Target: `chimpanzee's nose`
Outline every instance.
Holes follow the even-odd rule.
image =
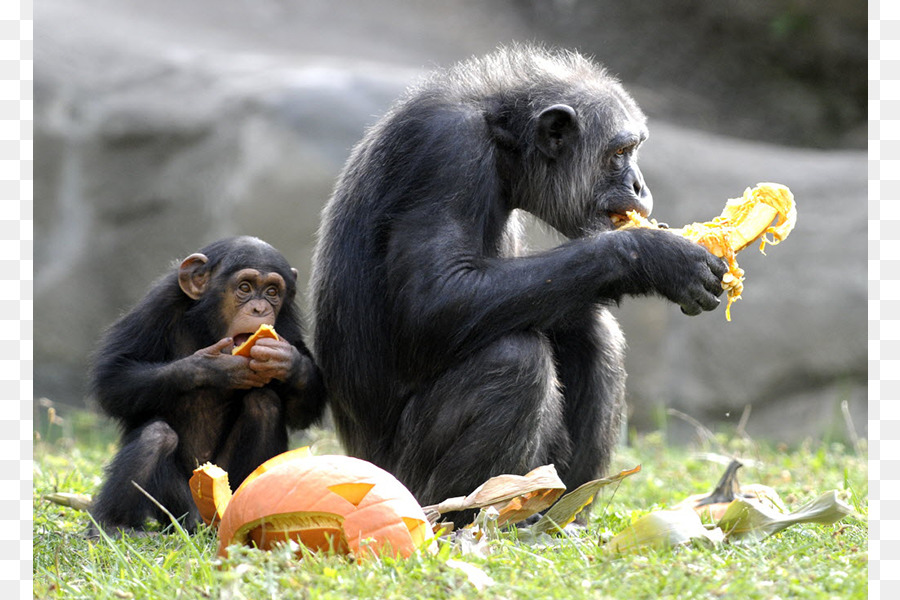
[[[260,299],[252,301],[251,308],[252,313],[256,315],[260,315],[265,314],[267,310],[268,304],[265,300]]]
[[[634,192],[637,206],[636,209],[642,216],[647,217],[652,212],[653,202],[652,194],[649,188],[645,183],[642,173],[637,167],[632,167],[626,177],[625,184],[631,188]]]

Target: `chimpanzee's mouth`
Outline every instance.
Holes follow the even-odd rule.
[[[233,336],[233,344],[235,348],[237,348],[248,340],[253,333],[241,333]]]
[[[609,216],[613,229],[619,229],[631,221],[626,215],[617,213],[610,213]]]

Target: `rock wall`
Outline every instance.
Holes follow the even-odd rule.
[[[260,2],[244,12],[212,2],[193,2],[183,7],[173,0],[146,3],[105,0],[47,0],[36,5],[35,108],[35,394],[73,405],[83,402],[88,357],[102,328],[143,295],[150,283],[176,260],[221,236],[243,233],[257,235],[279,247],[300,271],[302,287],[307,281],[319,212],[352,145],[398,94],[431,64],[446,64],[514,39],[534,39],[536,34],[509,9],[463,1],[427,11],[423,3],[412,3],[406,12],[380,12],[367,3],[311,2],[304,4]],[[725,202],[760,180],[789,184],[797,196],[800,218],[792,238],[763,257],[748,249],[739,258],[748,275],[743,299],[733,307],[733,322],[726,323],[723,310],[690,319],[659,299],[626,299],[617,311],[629,341],[629,399],[633,426],[656,427],[662,407],[675,407],[713,428],[718,421],[736,421],[747,406],[752,407],[748,428],[750,434],[788,439],[843,431],[838,404],[848,400],[860,435],[865,431],[866,307],[866,159],[864,151],[808,150],[749,142],[698,131],[654,117],[651,138],[642,153],[642,166],[657,203],[654,216],[673,225],[714,216]],[[661,99],[653,90],[636,89],[638,98]],[[536,234],[535,247],[553,242],[553,236]]]

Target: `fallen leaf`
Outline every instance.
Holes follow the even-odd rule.
[[[554,533],[559,531],[574,520],[578,514],[587,506],[592,503],[597,492],[602,488],[608,485],[619,482],[625,478],[641,471],[641,466],[639,465],[631,469],[622,471],[616,475],[587,482],[561,498],[530,528],[535,534],[544,533]]]
[[[690,508],[711,521],[720,520],[734,499],[738,498],[765,503],[770,507],[781,512],[785,511],[784,505],[781,499],[773,488],[760,484],[739,485],[737,477],[737,470],[742,466],[741,462],[733,459],[711,493],[691,495],[675,505],[672,509]]]
[[[690,543],[694,540],[714,544],[721,543],[724,538],[722,530],[718,528],[707,530],[694,510],[667,510],[655,511],[643,516],[612,538],[606,546],[607,551],[623,553],[645,547],[661,549]]]
[[[565,490],[565,486],[559,478],[554,465],[544,465],[533,470],[523,476],[507,474],[492,477],[467,496],[451,498],[437,504],[424,507],[425,514],[433,526],[444,513],[493,506],[499,513],[498,526],[513,524],[541,511],[553,504]]]
[[[790,526],[801,523],[811,523],[830,524],[854,513],[853,509],[838,498],[836,489],[823,494],[791,513],[784,514],[764,503],[740,498],[734,500],[717,524],[721,528],[729,542],[750,543],[759,541]]]

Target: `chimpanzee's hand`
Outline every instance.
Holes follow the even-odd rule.
[[[198,381],[205,385],[209,385],[226,389],[248,389],[265,386],[269,379],[251,369],[250,360],[242,356],[235,356],[230,353],[234,347],[232,338],[224,338],[211,346],[196,351],[191,358],[196,363],[198,374]]]
[[[299,350],[287,341],[270,338],[260,338],[250,350],[250,369],[268,382],[273,379],[283,382],[290,382],[297,378],[302,372],[304,361],[309,361],[299,351]]]
[[[726,263],[701,246],[673,233],[663,230],[636,229],[627,231],[636,244],[627,244],[626,258],[640,278],[645,279],[650,288],[680,306],[683,313],[695,316],[705,310],[714,310],[720,303],[718,297],[723,293],[722,278],[727,270]]]

